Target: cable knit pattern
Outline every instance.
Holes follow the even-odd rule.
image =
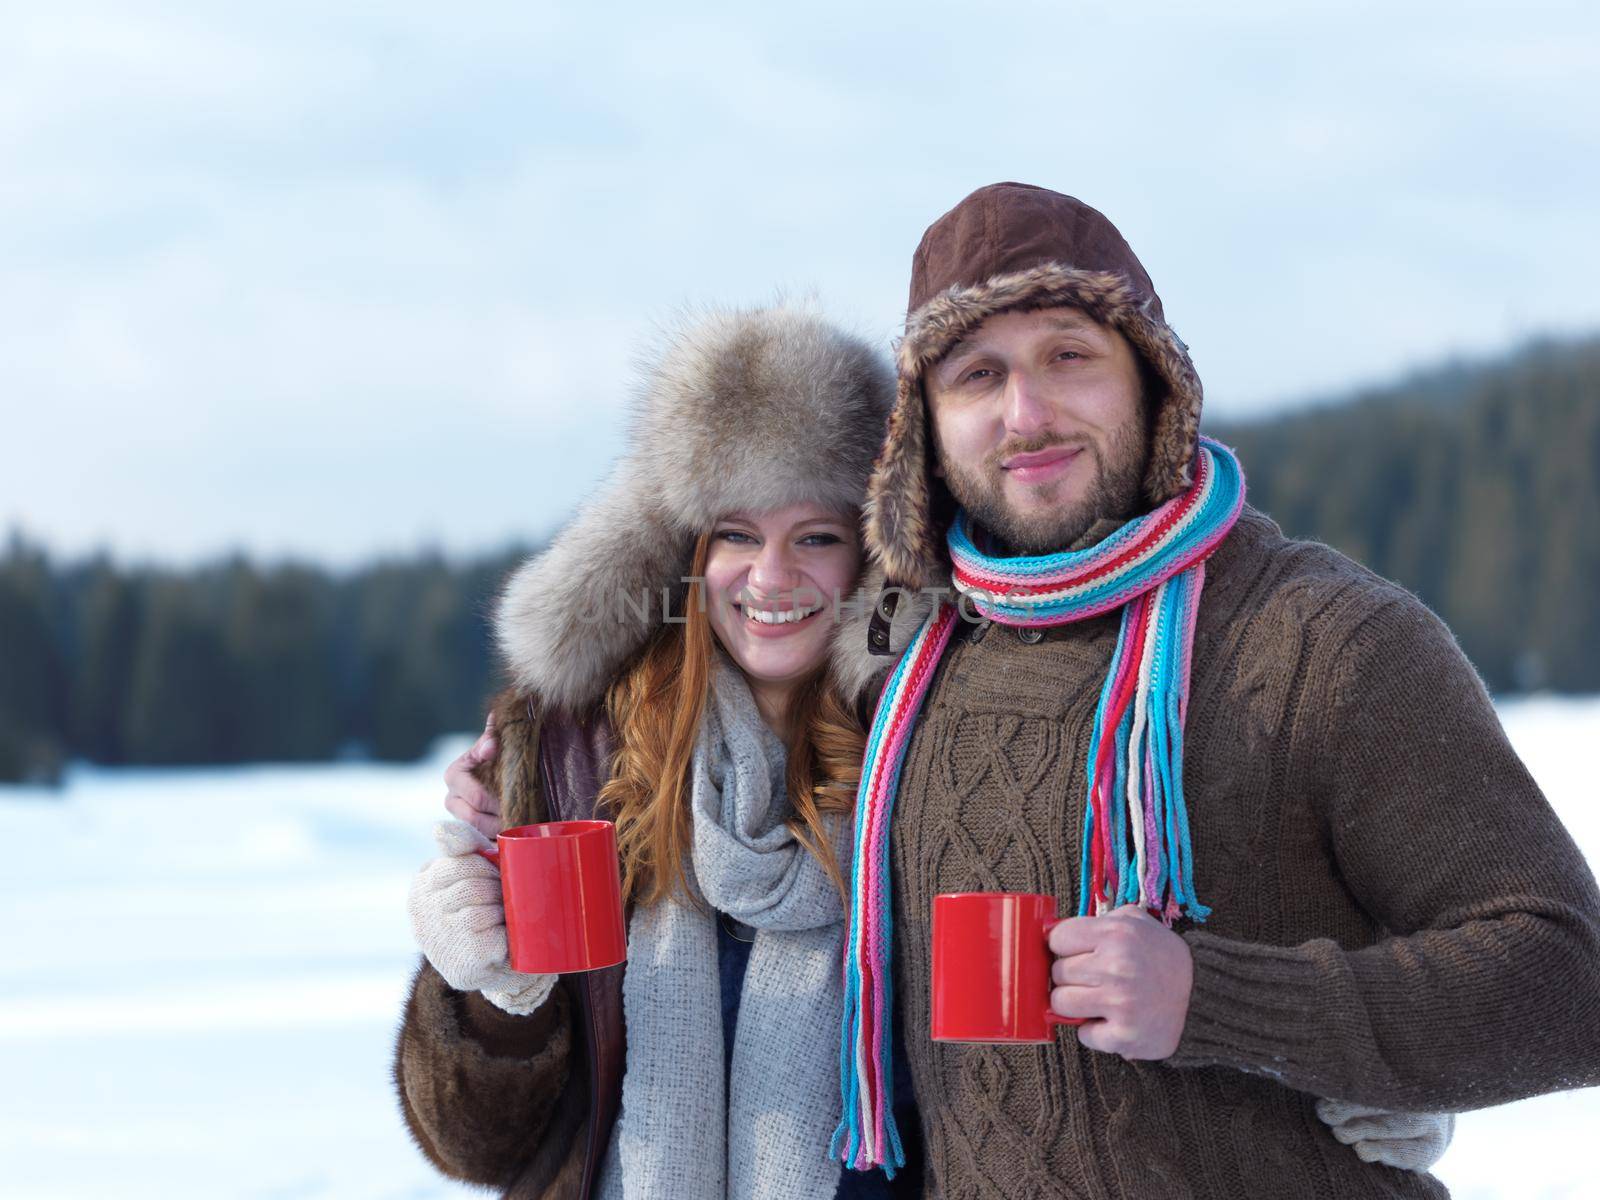
[[[1335,1138],[1315,1110],[1319,1097],[1412,1112],[1465,1109],[1600,1080],[1600,898],[1586,864],[1506,742],[1486,693],[1443,626],[1413,597],[1322,546],[1287,541],[1270,521],[1249,508],[1210,561],[1194,649],[1184,779],[1193,821],[1196,886],[1214,910],[1203,930],[1177,925],[1195,953],[1196,987],[1180,1051],[1166,1063],[1135,1063],[1080,1048],[1068,1030],[1051,1047],[936,1044],[928,1038],[931,896],[944,891],[1043,891],[1074,910],[1085,797],[1084,760],[1100,688],[1117,638],[1116,614],[1027,635],[997,625],[950,643],[907,755],[894,823],[896,995],[924,1123],[931,1195],[966,1198],[1439,1197],[1447,1192],[1432,1176],[1369,1163]]]

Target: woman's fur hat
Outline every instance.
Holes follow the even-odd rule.
[[[884,357],[862,340],[805,311],[781,305],[763,309],[718,311],[688,323],[667,338],[665,349],[644,373],[632,413],[626,452],[596,496],[547,548],[512,575],[499,600],[494,633],[517,690],[535,693],[546,706],[578,714],[596,702],[625,663],[680,604],[695,538],[731,511],[762,512],[806,502],[849,514],[860,508],[893,395],[892,373]]]

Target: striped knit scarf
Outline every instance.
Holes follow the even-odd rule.
[[[1195,622],[1207,559],[1235,523],[1244,503],[1244,481],[1238,461],[1225,446],[1202,437],[1191,488],[1087,550],[1003,559],[982,554],[971,541],[969,516],[960,512],[946,538],[954,567],[952,583],[981,615],[1005,625],[1030,627],[1063,625],[1122,608],[1121,629],[1096,712],[1086,766],[1088,781],[1078,915],[1097,915],[1123,903],[1138,903],[1170,924],[1181,915],[1203,922],[1210,911],[1195,895],[1188,819],[1182,788],[1182,741]],[[905,752],[926,691],[960,616],[956,604],[946,600],[921,625],[884,688],[870,731],[857,801],[850,915],[845,952],[845,1006],[840,1063],[843,1115],[829,1153],[858,1170],[881,1165],[890,1175],[905,1163],[902,1145],[891,1111],[892,939],[888,845],[892,812]]]

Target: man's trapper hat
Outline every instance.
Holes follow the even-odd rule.
[[[1030,185],[1005,181],[978,189],[928,227],[914,255],[905,332],[897,354],[898,387],[888,433],[869,485],[865,527],[867,545],[890,582],[912,590],[949,584],[950,565],[942,534],[954,508],[941,482],[935,478],[923,384],[924,372],[990,316],[1009,310],[1070,306],[1124,335],[1160,386],[1154,402],[1151,452],[1143,487],[1145,500],[1153,508],[1189,486],[1202,404],[1202,388],[1184,344],[1167,324],[1160,300],[1143,266],[1106,216],[1075,198]]]

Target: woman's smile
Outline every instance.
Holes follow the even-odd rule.
[[[822,609],[823,605],[803,606],[798,605],[788,608],[757,607],[753,604],[735,602],[734,607],[742,614],[744,630],[755,636],[766,638],[782,638],[798,631],[802,626],[806,626]]]

